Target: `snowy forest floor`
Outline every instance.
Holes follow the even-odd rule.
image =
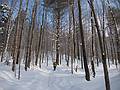
[[[58,66],[56,71],[53,71],[53,69],[52,65],[47,67],[47,66],[43,64],[41,69],[37,67],[30,67],[32,68],[27,70],[29,71],[24,71],[24,67],[22,65],[21,68],[21,78],[19,81],[17,78],[16,79],[14,74],[11,70],[11,66],[4,65],[4,63],[0,63],[0,90],[105,90],[104,78],[103,73],[102,64],[100,64],[100,66],[96,68],[96,76],[94,79],[91,74],[91,81],[86,81],[85,78],[84,74],[84,70],[80,69],[78,69],[78,72],[74,72],[74,74],[71,74],[71,72],[70,67],[68,67],[65,65],[60,65]],[[116,69],[115,65],[111,65],[111,68],[109,68],[110,82],[111,86],[111,90],[120,90],[120,70]]]

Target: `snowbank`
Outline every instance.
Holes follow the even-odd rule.
[[[101,66],[96,69],[96,74],[97,72],[96,78],[92,78],[91,76],[91,81],[86,81],[84,77],[84,70],[80,69],[77,73],[71,74],[70,70],[71,69],[66,66],[62,66],[57,67],[57,70],[55,71],[52,70],[52,66],[47,66],[49,67],[44,66],[42,69],[36,68],[38,67],[33,67],[29,70],[27,72],[25,71],[24,70],[22,66],[21,74],[21,78],[19,81],[18,79],[14,77],[14,73],[11,70],[11,66],[7,66],[3,64],[0,64],[0,90],[105,90],[103,75],[103,71],[101,67],[103,66]],[[109,70],[110,75],[111,89],[112,90],[120,90],[120,74],[115,67],[116,66],[112,66]]]

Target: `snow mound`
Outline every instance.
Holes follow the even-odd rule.
[[[103,75],[103,71],[102,68],[99,68],[103,66],[96,68],[96,74],[97,72],[96,78],[92,78],[91,76],[91,81],[86,81],[84,77],[84,70],[80,69],[77,73],[71,74],[70,69],[69,67],[65,66],[58,66],[56,71],[54,71],[52,70],[52,66],[45,67],[45,66],[41,69],[37,67],[33,67],[26,72],[23,68],[21,71],[21,78],[19,81],[18,79],[14,77],[14,73],[11,70],[11,66],[7,66],[3,64],[0,64],[0,90],[105,90]],[[111,86],[111,90],[120,90],[120,74],[114,66],[109,69],[110,77]]]

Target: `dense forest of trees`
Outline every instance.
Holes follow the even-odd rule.
[[[95,67],[100,65],[98,64],[102,62],[103,66],[104,75],[106,90],[110,90],[110,86],[108,68],[110,68],[110,63],[114,64],[118,69],[120,62],[120,0],[0,0],[0,50],[1,62],[5,62],[8,66],[12,62],[12,71],[16,73],[16,67],[17,65],[19,70],[18,75],[18,79],[20,79],[21,64],[23,64],[26,71],[33,65],[40,66],[38,67],[42,68],[42,63],[45,62],[47,67],[52,57],[52,59],[54,70],[62,63],[66,63],[67,67],[71,67],[71,72],[73,75],[75,70],[76,72],[79,67],[85,70],[85,79],[90,82],[90,78],[89,63],[93,73],[94,78],[96,73]],[[63,62],[63,57],[64,57],[66,62]]]

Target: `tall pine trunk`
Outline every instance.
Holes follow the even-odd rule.
[[[82,53],[84,61],[85,77],[88,82],[89,80],[90,82],[90,75],[87,62],[87,58],[85,49],[84,36],[83,30],[82,19],[82,14],[81,10],[82,12],[81,8],[81,4],[80,0],[78,0],[78,4],[79,16],[79,20],[80,34],[81,40],[82,46],[81,44],[82,50],[83,55]]]
[[[96,26],[98,36],[100,49],[101,51],[102,60],[104,72],[104,76],[106,88],[106,90],[110,90],[110,84],[108,70],[106,60],[105,52],[103,48],[103,44],[102,40],[99,26],[96,14],[95,13],[93,2],[93,0],[92,0],[88,1],[88,2],[93,13],[93,15]]]

